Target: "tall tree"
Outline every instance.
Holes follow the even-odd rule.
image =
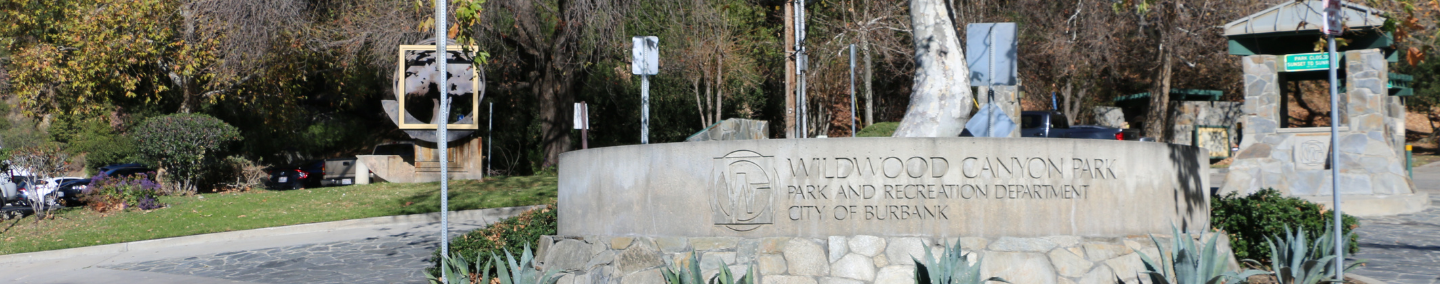
[[[624,34],[622,22],[629,4],[621,1],[596,0],[588,1],[550,0],[487,1],[482,21],[475,28],[476,38],[493,39],[481,42],[483,49],[492,54],[495,65],[513,72],[499,72],[497,89],[527,89],[536,98],[539,115],[539,141],[544,153],[543,167],[557,165],[559,154],[570,149],[571,109],[579,79],[586,75],[585,66],[602,57],[618,57],[621,51],[628,51],[628,40],[623,47],[615,40]]]
[[[959,45],[959,40],[948,4],[941,0],[910,0],[911,22],[916,62],[915,80],[908,109],[904,118],[894,133],[894,137],[954,137],[959,135],[973,108],[971,101],[972,96],[969,84],[969,71],[964,58],[964,51]]]

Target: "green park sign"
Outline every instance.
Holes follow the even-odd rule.
[[[1330,66],[1330,59],[1327,52],[1292,54],[1284,55],[1284,66],[1283,70],[1286,72],[1311,71],[1322,70],[1328,70]]]

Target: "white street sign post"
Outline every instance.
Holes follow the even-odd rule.
[[[449,93],[447,89],[448,54],[446,47],[448,39],[446,35],[446,14],[447,10],[446,5],[448,1],[442,0],[435,0],[435,12],[436,66],[438,70],[437,79],[438,87],[441,88],[439,117],[441,121],[432,123],[437,123],[436,135],[437,151],[440,161],[440,215],[441,226],[439,239],[442,257],[448,257],[448,155],[447,150],[448,146],[447,127],[449,116]],[[441,268],[442,274],[442,279],[448,279],[445,270]]]
[[[1337,283],[1343,281],[1345,252],[1344,236],[1342,222],[1342,217],[1339,173],[1338,140],[1338,132],[1336,124],[1340,121],[1338,117],[1338,82],[1337,77],[1338,55],[1337,57],[1334,37],[1342,32],[1341,28],[1342,16],[1341,4],[1339,0],[1324,0],[1324,24],[1321,31],[1326,35],[1329,60],[1330,104],[1331,132],[1330,155],[1332,178],[1333,213],[1334,221],[1333,230],[1336,258],[1334,263],[1335,279]]]
[[[632,38],[633,47],[632,50],[632,74],[643,76],[641,87],[642,91],[641,98],[642,102],[641,117],[641,144],[649,144],[648,133],[649,111],[648,77],[658,73],[658,37],[654,36],[636,36]]]
[[[587,103],[582,101],[574,104],[574,119],[573,124],[575,129],[581,130],[582,138],[582,149],[588,149],[588,130],[590,127],[588,117],[588,107]]]

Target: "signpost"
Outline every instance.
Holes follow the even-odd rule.
[[[808,138],[808,106],[807,101],[806,78],[808,59],[804,43],[806,35],[805,28],[805,0],[797,0],[791,3],[795,4],[794,13],[794,29],[795,53],[796,89],[797,124],[796,129],[798,133],[795,137]]]
[[[1334,36],[1341,34],[1342,8],[1339,0],[1324,0],[1324,24],[1321,31],[1327,36],[1328,56],[1325,57],[1328,62],[1330,89],[1330,97],[1331,161],[1340,161],[1336,145],[1339,145],[1337,125],[1339,121],[1338,114],[1338,91],[1337,68],[1338,64]],[[1334,282],[1343,283],[1345,246],[1342,222],[1341,197],[1340,192],[1339,168],[1342,163],[1335,162],[1331,163],[1332,177],[1333,214],[1334,219],[1333,230],[1334,242],[1336,255],[1333,268],[1335,272]],[[1287,59],[1287,69],[1289,64]]]
[[[965,54],[967,63],[971,73],[970,82],[972,86],[991,86],[995,85],[1010,86],[1017,85],[1017,55],[1018,43],[1016,39],[1017,27],[1015,23],[975,23],[967,25],[967,33]]]
[[[1017,27],[1015,23],[975,23],[967,25],[967,34],[965,54],[966,63],[971,73],[970,84],[978,87],[983,86],[980,91],[988,94],[987,101],[965,126],[976,137],[1010,137],[1015,127],[1014,121],[995,100],[993,86],[1017,86],[1017,57],[1018,43],[1016,39]],[[978,104],[979,94],[974,94]],[[1014,98],[1005,94],[1004,98]]]
[[[1322,70],[1329,70],[1331,66],[1330,53],[1326,52],[1311,53],[1291,54],[1284,55],[1284,66],[1283,70],[1286,72],[1311,71]]]
[[[641,130],[641,144],[648,144],[649,99],[648,90],[648,77],[658,73],[658,37],[654,36],[636,36],[631,38],[633,43],[632,52],[632,72],[633,74],[642,76],[642,83],[641,87],[642,91]]]
[[[441,225],[439,237],[441,256],[448,259],[448,152],[447,125],[449,121],[449,92],[443,87],[448,85],[447,63],[448,53],[445,47],[448,41],[446,24],[447,0],[435,0],[435,30],[436,46],[437,86],[441,86],[440,97],[440,107],[436,131],[437,153],[439,157],[440,171],[440,217]],[[441,268],[442,272],[441,277],[448,279],[445,270]]]
[[[590,127],[588,123],[588,105],[583,101],[574,104],[574,119],[573,124],[575,129],[581,130],[582,138],[582,149],[588,149],[588,130]]]

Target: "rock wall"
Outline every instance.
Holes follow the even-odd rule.
[[[1123,110],[1119,107],[1105,106],[1097,106],[1092,109],[1095,124],[1100,126],[1116,128],[1127,128],[1128,124],[1126,123]]]
[[[1397,98],[1390,97],[1386,86],[1388,73],[1384,54],[1376,48],[1344,52],[1346,92],[1342,94],[1342,125],[1338,126],[1339,146],[1331,147],[1330,127],[1282,128],[1279,106],[1281,99],[1279,70],[1281,58],[1273,55],[1246,56],[1243,60],[1245,99],[1241,148],[1229,170],[1222,192],[1252,193],[1265,188],[1273,188],[1285,194],[1330,204],[1333,187],[1330,166],[1340,165],[1339,189],[1348,204],[1354,204],[1347,213],[1359,215],[1383,215],[1416,212],[1424,208],[1429,199],[1414,191],[1414,187],[1404,169],[1403,142],[1403,107]],[[1330,149],[1339,149],[1339,163],[1330,160]]]
[[[1205,101],[1181,101],[1172,103],[1173,114],[1172,120],[1174,124],[1171,143],[1185,145],[1195,145],[1194,135],[1196,126],[1218,126],[1229,127],[1228,133],[1229,139],[1222,148],[1228,150],[1232,144],[1239,145],[1238,133],[1235,127],[1243,115],[1242,107],[1243,103],[1237,102]],[[1217,153],[1212,153],[1210,157],[1218,157]]]
[[[924,259],[927,250],[937,257],[943,252],[941,245],[959,243],[971,261],[981,260],[982,277],[1001,277],[1012,283],[1040,284],[1097,283],[1117,283],[1116,278],[1132,284],[1145,268],[1138,252],[1155,259],[1159,252],[1154,242],[1147,236],[1092,238],[1073,236],[1056,236],[1032,238],[1001,237],[997,238],[962,237],[957,238],[885,237],[858,235],[821,238],[650,237],[562,236],[546,236],[541,239],[537,249],[537,259],[543,269],[559,271],[559,284],[638,284],[665,283],[660,270],[687,263],[692,252],[699,254],[700,266],[706,279],[716,274],[721,265],[728,266],[733,273],[741,276],[752,264],[758,271],[760,284],[844,284],[914,284],[915,259]],[[1234,256],[1227,239],[1220,236],[1218,247],[1221,254]],[[1156,236],[1162,245],[1168,246],[1169,236]],[[1232,268],[1238,267],[1232,256],[1230,260]]]

